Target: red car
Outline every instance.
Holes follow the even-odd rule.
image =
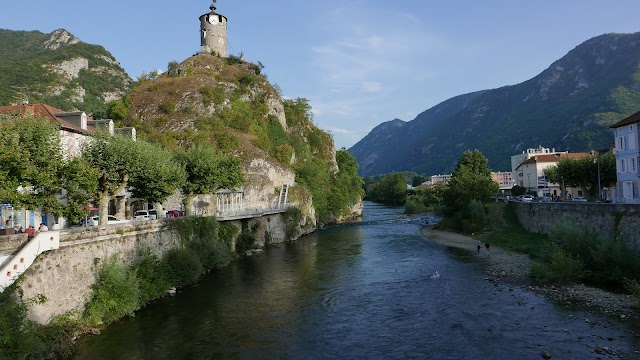
[[[170,210],[168,211],[167,212],[167,217],[171,218],[172,217],[178,217],[185,216],[185,212],[181,210]]]

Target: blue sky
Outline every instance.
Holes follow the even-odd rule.
[[[332,133],[338,148],[352,146],[378,124],[396,118],[412,120],[421,112],[451,97],[465,93],[519,83],[536,75],[576,46],[594,36],[614,32],[627,33],[640,31],[637,17],[640,12],[640,0],[597,1],[593,0],[533,1],[514,0],[452,1],[407,0],[401,1],[358,0],[326,1],[290,0],[218,0],[218,11],[228,18],[229,53],[238,54],[243,51],[245,60],[263,63],[269,80],[280,87],[286,97],[307,97],[313,106],[316,125]],[[171,60],[182,61],[199,50],[199,16],[209,11],[210,0],[184,1],[112,0],[108,1],[64,0],[60,1],[23,0],[5,2],[0,13],[0,28],[49,32],[63,27],[85,42],[102,45],[116,57],[134,79],[146,70],[165,69]]]

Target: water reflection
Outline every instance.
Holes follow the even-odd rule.
[[[551,351],[555,358],[591,358],[596,346],[615,346],[619,353],[629,352],[637,342],[628,331],[605,319],[557,308],[542,298],[517,288],[513,289],[487,282],[469,254],[424,240],[413,220],[400,217],[401,210],[368,204],[361,223],[331,227],[307,236],[299,241],[270,247],[262,254],[236,262],[224,269],[205,276],[197,286],[185,289],[175,297],[161,299],[136,315],[104,330],[102,335],[90,338],[81,345],[76,359],[117,359],[268,358],[386,358],[491,359],[539,358],[542,349]],[[582,320],[586,317],[601,325],[592,327]],[[439,279],[430,278],[436,270],[442,275]]]

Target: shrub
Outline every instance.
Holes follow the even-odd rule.
[[[114,256],[102,265],[98,274],[98,281],[92,286],[93,294],[91,299],[86,306],[86,312],[89,320],[94,324],[111,323],[125,316],[132,316],[139,307],[139,303],[140,293],[138,280],[134,271],[127,271],[123,265],[118,263],[117,257]]]
[[[203,98],[203,103],[207,106],[214,104],[220,104],[224,102],[226,98],[226,95],[223,89],[206,86],[200,89],[199,92]]]
[[[168,251],[162,260],[162,265],[165,271],[167,281],[178,286],[189,284],[195,282],[203,271],[202,264],[197,254],[190,250],[184,249],[173,249]]]
[[[163,101],[160,106],[160,110],[165,113],[168,114],[175,112],[176,108],[177,105],[175,101],[167,100],[168,101]]]
[[[561,247],[557,245],[552,245],[548,257],[548,263],[536,262],[532,263],[531,272],[532,276],[536,279],[543,282],[554,282],[565,283],[581,281],[587,274],[583,261],[567,252]]]
[[[424,213],[428,211],[428,209],[424,204],[421,197],[417,195],[409,195],[405,203],[405,213],[408,214],[415,214]]]
[[[160,259],[147,248],[138,251],[138,257],[134,262],[132,266],[138,278],[140,293],[140,305],[143,305],[156,298],[160,297],[171,285],[165,277]]]
[[[285,213],[284,216],[286,223],[286,227],[285,231],[287,238],[293,238],[297,233],[300,223],[303,218],[302,213],[297,207],[289,207]]]
[[[556,224],[552,227],[549,238],[553,243],[557,244],[569,253],[583,260],[586,268],[590,273],[588,281],[594,284],[624,288],[624,278],[633,279],[640,278],[640,257],[622,240],[614,240],[605,238],[590,230],[576,230],[569,227]]]
[[[637,306],[640,307],[640,283],[638,280],[634,279],[625,279],[625,285],[628,291],[633,295],[636,300]]]

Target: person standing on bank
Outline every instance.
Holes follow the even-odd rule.
[[[477,252],[480,253],[481,245],[481,243],[479,239],[477,242]]]

